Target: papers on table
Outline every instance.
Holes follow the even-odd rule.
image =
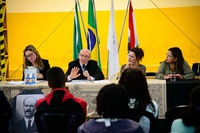
[[[10,81],[5,83],[10,84],[17,85],[24,84],[24,81]]]
[[[98,83],[108,83],[106,84],[112,83],[110,80],[97,80],[93,82]]]
[[[24,81],[10,81],[5,83],[8,83],[6,84],[19,85],[24,84]],[[42,80],[38,81],[37,82],[37,83],[46,82]]]
[[[83,80],[72,80],[71,82],[67,82],[67,83],[72,84],[81,84],[90,83],[101,84],[105,84],[114,83],[112,81],[108,80],[97,80],[93,81]],[[10,81],[5,83],[15,85],[21,85],[22,84],[27,85],[23,83],[25,82],[24,81]],[[46,82],[48,81],[42,80],[38,80],[37,83],[41,83]]]

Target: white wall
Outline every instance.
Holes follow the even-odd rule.
[[[74,5],[75,0],[7,0],[7,11],[8,13],[29,12],[60,12],[73,11]],[[132,0],[133,5],[132,3],[134,9],[153,8],[174,7],[195,6],[199,6],[200,4],[200,0]],[[110,4],[109,0],[95,0],[96,10],[110,10]],[[115,10],[125,10],[128,2],[128,0],[114,0],[115,8]],[[88,9],[88,0],[80,0],[80,4],[82,12],[83,11],[87,11]]]

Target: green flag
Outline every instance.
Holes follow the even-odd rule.
[[[82,48],[82,40],[80,26],[79,19],[78,15],[77,2],[75,2],[75,7],[74,22],[74,33],[73,40],[74,38],[73,45],[73,51],[74,51],[73,55],[73,59],[77,59],[78,57],[78,55],[80,51]]]

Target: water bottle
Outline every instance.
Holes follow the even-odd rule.
[[[170,77],[170,81],[176,81],[176,79],[175,72],[171,72],[172,76]]]

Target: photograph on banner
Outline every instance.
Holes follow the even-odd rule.
[[[16,98],[15,115],[15,119],[14,124],[15,122],[15,127],[14,132],[19,133],[27,133],[25,132],[32,133],[37,133],[37,129],[36,124],[34,119],[34,115],[36,110],[36,104],[37,100],[44,97],[44,94],[27,94],[25,95],[18,95]]]

